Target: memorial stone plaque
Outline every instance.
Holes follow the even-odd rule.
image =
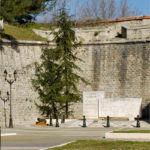
[[[83,115],[85,115],[87,119],[97,119],[100,117],[107,117],[107,116],[119,118],[129,118],[129,120],[134,120],[135,117],[137,117],[137,115],[141,115],[141,107],[142,99],[140,98],[104,98],[104,91],[90,91],[86,92],[83,92]]]
[[[129,120],[134,120],[134,118],[141,114],[141,107],[142,99],[140,98],[107,98],[99,100],[99,116],[102,117],[110,116],[111,117],[119,117],[117,118],[122,117],[129,118]]]
[[[99,114],[98,111],[99,113],[99,106],[98,102],[99,104],[99,99],[104,98],[104,92],[102,91],[92,91],[88,92],[83,92],[83,115],[87,116],[86,117],[86,118],[93,119],[97,119]]]

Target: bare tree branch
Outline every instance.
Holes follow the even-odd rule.
[[[107,11],[107,7],[106,0],[101,0],[100,6],[101,16],[102,19],[106,19],[107,13],[106,15]]]
[[[115,0],[109,0],[108,3],[108,18],[114,18],[116,15],[116,5]]]

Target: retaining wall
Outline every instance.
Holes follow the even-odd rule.
[[[83,43],[81,47],[77,50],[79,56],[85,61],[81,63],[77,62],[82,69],[84,73],[80,74],[90,81],[91,85],[85,86],[87,85],[79,84],[79,88],[83,91],[105,91],[105,98],[142,98],[143,116],[148,116],[149,112],[150,94],[150,40],[137,40],[129,41],[126,40],[122,41],[105,42],[97,43]],[[11,75],[15,69],[18,73],[17,81],[13,84],[12,89],[12,101],[13,115],[14,125],[29,125],[34,124],[37,117],[40,117],[40,111],[36,108],[35,103],[39,103],[38,98],[37,100],[38,95],[34,91],[31,83],[31,79],[34,75],[35,65],[34,67],[35,62],[40,62],[41,48],[47,46],[55,46],[51,43],[38,42],[16,41],[5,41],[0,40],[0,89],[3,97],[9,89],[9,85],[4,79],[4,71],[6,68]],[[83,113],[82,103],[78,103],[71,108],[74,112],[73,118],[81,118]],[[3,127],[4,125],[4,117],[3,104],[0,100],[0,122]],[[6,106],[7,112],[7,124],[9,117],[9,101]]]

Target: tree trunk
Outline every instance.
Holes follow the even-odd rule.
[[[53,107],[54,117],[56,120],[57,116],[57,109],[54,101],[53,103]]]
[[[68,107],[68,101],[66,101],[66,118],[70,117],[69,116],[69,111],[68,113],[69,107],[68,109],[69,105]]]

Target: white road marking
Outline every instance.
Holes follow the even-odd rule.
[[[1,136],[13,136],[18,134],[16,133],[5,133],[1,134]]]
[[[50,148],[52,148],[61,147],[74,142],[76,141],[71,141],[66,143],[65,143],[54,146],[48,147],[49,148],[39,149],[40,150],[46,150]]]

